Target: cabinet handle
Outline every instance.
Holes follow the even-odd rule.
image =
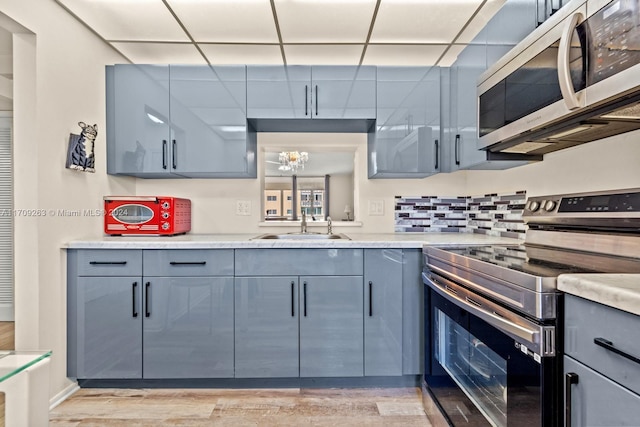
[[[372,317],[373,313],[373,293],[372,295],[373,287],[372,289],[373,284],[372,281],[369,281],[369,316]]]
[[[315,89],[315,114],[317,117],[318,113],[318,87],[316,84]]]
[[[307,281],[303,282],[303,312],[305,318],[307,315]]]
[[[305,85],[305,116],[309,115],[308,114],[308,85]]]
[[[173,151],[172,156],[172,165],[173,169],[176,169],[177,167],[177,143],[175,139],[173,139],[172,142],[173,148],[172,146]]]
[[[294,317],[295,315],[295,301],[294,297],[295,289],[295,285],[294,281],[291,281],[291,316]]]
[[[571,403],[572,399],[571,386],[579,383],[579,378],[578,374],[574,373],[567,373],[565,376],[565,426],[571,427]]]
[[[439,142],[436,138],[435,143],[435,169],[437,170],[439,167]]]
[[[190,262],[180,262],[172,261],[171,260],[170,265],[206,265],[206,261]]]
[[[127,263],[127,261],[90,261],[89,264],[92,265],[126,265]]]
[[[633,355],[627,353],[619,349],[614,346],[613,342],[610,341],[603,338],[594,338],[594,344],[598,345],[629,360],[634,362],[640,364],[640,358]]]
[[[456,165],[460,165],[459,152],[460,138],[461,138],[460,134],[456,134],[455,139],[454,149],[455,151],[455,163]]]
[[[138,317],[137,307],[136,300],[136,294],[137,282],[133,282],[132,285],[132,315],[134,318]]]
[[[151,313],[149,309],[149,292],[151,283],[150,282],[146,282],[145,287],[145,317],[150,317]]]
[[[162,142],[162,153],[163,169],[167,169],[167,142],[168,141],[164,140]]]

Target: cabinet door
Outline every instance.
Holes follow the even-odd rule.
[[[248,65],[247,70],[247,118],[270,119],[311,118],[311,66]]]
[[[440,140],[440,67],[378,67],[377,90],[377,118],[375,131],[368,134],[369,178],[416,178],[428,176],[440,170],[441,145]]]
[[[300,302],[300,377],[320,377],[363,376],[363,276],[303,276],[299,278],[301,283]]]
[[[171,156],[170,167],[172,172],[189,177],[228,177],[255,176],[255,167],[254,156],[247,156],[247,151],[252,151],[247,132],[246,109],[246,66],[212,66],[170,65],[170,84]]]
[[[365,274],[364,278],[365,288],[364,341],[364,375],[369,376],[377,376],[402,375],[402,355],[403,343],[402,326],[403,322],[402,297],[402,275],[403,255],[401,249],[367,249],[365,253]]]
[[[81,379],[142,379],[142,304],[141,295],[142,283],[140,277],[78,277],[77,281],[76,322],[77,330],[69,333],[77,332],[77,377]]]
[[[145,280],[144,287],[143,337],[144,349],[144,378],[224,378],[233,377],[234,344],[233,313],[233,278],[229,277],[161,277]]]
[[[312,105],[313,118],[320,119],[376,119],[376,66],[314,66],[311,71],[312,79]]]
[[[299,377],[298,276],[290,277],[235,277],[235,376],[241,378],[286,377]]]
[[[570,392],[571,401],[566,403],[569,408],[571,416],[571,423],[567,423],[567,427],[580,426],[606,426],[610,427],[629,426],[637,426],[640,419],[640,396],[621,386],[617,383],[569,357],[564,356],[564,375],[572,374],[577,376],[577,384],[572,384]],[[565,401],[568,394],[565,389]]]
[[[120,64],[107,69],[107,119],[108,173],[148,177],[169,177],[171,173],[170,162],[171,164],[169,73],[169,67],[160,65],[136,65]]]

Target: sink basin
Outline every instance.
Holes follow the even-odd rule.
[[[351,240],[349,237],[343,234],[330,234],[311,232],[304,233],[296,232],[291,233],[275,234],[264,234],[253,238],[252,240],[263,239],[276,239],[307,240],[335,240],[333,239]]]

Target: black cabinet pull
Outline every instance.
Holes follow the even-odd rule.
[[[572,398],[571,385],[579,383],[579,378],[578,374],[574,373],[567,373],[565,376],[565,426],[571,427],[571,404]]]
[[[456,134],[455,139],[454,149],[455,151],[455,163],[456,165],[460,165],[459,151],[460,139],[461,138],[460,134]]]
[[[308,114],[308,85],[305,85],[305,116],[309,115]]]
[[[132,315],[134,318],[138,317],[137,307],[136,300],[136,294],[137,282],[133,282],[132,285]]]
[[[437,170],[439,167],[439,142],[436,138],[435,143],[435,169]]]
[[[162,142],[163,147],[162,148],[163,169],[167,169],[167,142],[168,141],[164,140]]]
[[[316,84],[315,89],[316,94],[315,97],[315,111],[316,117],[318,114],[318,87]]]
[[[295,315],[295,301],[294,297],[295,293],[295,282],[293,281],[291,281],[291,316],[294,317]]]
[[[177,167],[177,144],[175,139],[173,139],[172,142],[172,151],[173,149],[172,158],[172,165],[173,169],[176,169]]]
[[[145,287],[145,317],[150,317],[151,313],[149,307],[149,292],[151,283],[150,282],[146,282]]]
[[[92,265],[126,265],[127,263],[127,261],[90,261],[89,264]]]
[[[372,288],[373,284],[372,281],[369,281],[369,316],[371,317],[373,314],[373,299]]]
[[[594,338],[594,344],[598,345],[629,360],[634,362],[640,364],[640,358],[633,355],[627,353],[619,349],[614,346],[613,342],[610,341],[603,338]]]
[[[206,261],[190,262],[180,262],[172,261],[171,260],[170,265],[206,265]]]
[[[305,318],[307,315],[307,281],[303,282],[303,312]]]

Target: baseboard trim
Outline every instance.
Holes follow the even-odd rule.
[[[50,405],[49,409],[50,411],[56,407],[80,389],[79,385],[75,382],[73,382],[60,392],[50,399]]]

